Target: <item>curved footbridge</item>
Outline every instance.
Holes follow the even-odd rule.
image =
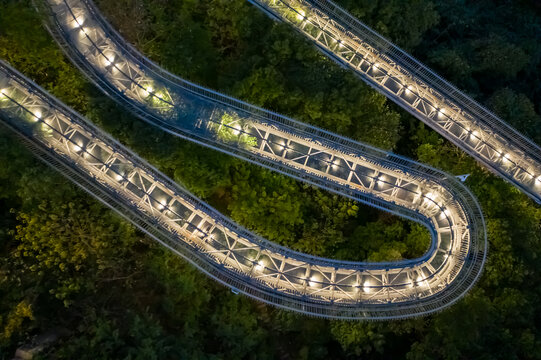
[[[270,304],[311,315],[347,319],[381,319],[404,318],[438,311],[455,302],[469,290],[481,273],[486,257],[487,244],[484,220],[478,203],[466,187],[452,176],[429,167],[252,106],[185,81],[162,70],[132,48],[108,25],[90,2],[79,0],[48,0],[46,9],[51,11],[50,30],[76,64],[99,86],[146,121],[177,135],[410,219],[425,225],[432,234],[431,247],[422,258],[386,263],[361,263],[319,258],[296,252],[269,242],[247,231],[183,189],[83,118],[71,111],[5,64],[0,64],[0,115],[3,124],[19,133],[34,152],[159,241],[186,258],[212,277],[238,291]]]
[[[289,23],[317,45],[329,57],[345,67],[351,69],[367,83],[439,133],[493,172],[511,183],[537,202],[541,204],[541,148],[449,83],[444,80],[421,63],[378,34],[329,0],[248,0],[275,18]]]

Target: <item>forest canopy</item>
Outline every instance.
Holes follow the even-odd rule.
[[[541,209],[523,194],[477,165],[475,161],[345,70],[333,63],[287,25],[275,22],[244,0],[129,0],[99,1],[98,6],[127,39],[160,65],[185,78],[255,104],[347,136],[428,163],[456,175],[471,174],[466,183],[480,200],[489,230],[490,253],[486,269],[478,285],[458,304],[433,316],[402,321],[371,323],[332,321],[310,318],[269,307],[230,292],[151,240],[60,175],[39,162],[7,131],[0,127],[0,358],[10,358],[18,346],[53,328],[67,329],[67,334],[41,355],[48,359],[144,359],[173,358],[208,359],[256,359],[284,358],[299,359],[396,358],[419,359],[541,359],[541,322],[539,262],[541,257]],[[91,84],[72,66],[43,28],[30,0],[0,0],[0,57],[126,144],[169,176],[241,224],[275,242],[311,254],[351,260],[393,260],[420,256],[428,249],[429,234],[423,227],[161,132],[118,107]],[[541,70],[541,11],[534,1],[367,1],[339,0],[342,6],[457,85],[534,140],[541,144]]]

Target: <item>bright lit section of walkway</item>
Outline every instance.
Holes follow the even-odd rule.
[[[422,258],[390,263],[356,263],[312,257],[283,248],[252,235],[198,200],[118,145],[83,120],[72,114],[57,129],[61,139],[47,138],[60,144],[55,151],[72,161],[142,215],[148,223],[166,230],[175,243],[190,249],[180,253],[217,279],[240,291],[265,302],[308,314],[333,318],[372,319],[403,318],[437,311],[453,303],[469,289],[480,275],[486,256],[486,231],[479,205],[466,188],[453,177],[426,166],[249,105],[185,81],[160,69],[128,45],[103,19],[92,4],[83,0],[50,0],[48,9],[54,22],[49,28],[72,59],[100,87],[147,121],[177,135],[289,175],[424,224],[432,232],[432,246]],[[7,104],[21,103],[27,83],[10,81],[4,88]],[[38,103],[36,112],[30,108],[27,122],[36,121],[33,129],[49,124],[44,104]],[[8,95],[18,87],[18,97]],[[100,172],[91,167],[97,161]],[[89,163],[85,160],[89,155],[93,156]]]
[[[363,80],[448,139],[495,173],[510,182],[539,203],[541,203],[541,148],[509,126],[496,116],[484,108],[416,60],[385,39],[329,0],[249,0],[274,17],[288,22],[314,42],[328,55],[339,63],[354,70]]]

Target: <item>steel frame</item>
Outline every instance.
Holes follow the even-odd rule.
[[[508,181],[537,202],[541,204],[541,148],[536,144],[515,130],[496,116],[412,57],[362,23],[330,0],[248,0],[274,18],[288,23],[313,42],[329,57],[344,67],[351,69],[364,81],[439,133],[497,175]]]
[[[357,263],[319,258],[298,253],[269,242],[246,231],[178,186],[76,114],[70,111],[7,66],[2,67],[0,112],[12,128],[47,147],[95,185],[107,192],[148,226],[164,233],[158,239],[163,243],[181,245],[189,250],[178,252],[216,279],[259,300],[308,314],[333,318],[374,319],[400,318],[424,314],[439,310],[455,302],[470,288],[479,276],[486,257],[486,231],[479,205],[469,191],[453,177],[429,167],[252,106],[185,81],[160,69],[129,46],[108,25],[90,2],[77,0],[56,0],[48,2],[52,23],[50,30],[76,64],[98,85],[145,120],[172,133],[419,222],[430,229],[433,237],[431,249],[419,259],[387,263]]]

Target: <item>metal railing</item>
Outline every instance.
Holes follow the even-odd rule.
[[[510,182],[537,202],[541,203],[541,148],[432,71],[329,0],[248,0],[275,18],[280,19],[289,23],[315,43],[324,53],[344,67],[352,69],[367,83],[438,132],[496,174]]]
[[[282,263],[291,256],[308,264],[305,273],[310,273],[311,266],[336,268],[328,271],[328,280],[311,280],[305,275],[301,277],[305,288],[301,291],[292,284],[296,297],[277,289],[269,295],[256,296],[262,300],[292,309],[311,309],[302,312],[328,317],[373,318],[405,317],[438,310],[455,301],[469,289],[478,277],[485,261],[487,243],[483,217],[475,199],[464,186],[452,177],[434,169],[412,161],[266,111],[185,81],[160,69],[128,45],[113,31],[88,1],[56,1],[48,10],[52,10],[50,30],[66,52],[89,77],[112,97],[124,104],[146,121],[174,134],[261,165],[422,223],[430,229],[433,237],[431,250],[420,259],[390,263],[355,263],[310,257],[264,241],[266,251],[283,255]],[[223,126],[234,132],[245,131],[211,120],[217,109],[224,113],[236,113],[249,120],[250,128],[279,136],[291,143],[306,144],[347,164],[352,175],[358,164],[395,180],[372,176],[367,186],[340,181],[333,173],[331,161],[326,166],[326,171],[317,171],[306,166],[297,166],[272,152],[263,153],[262,148],[277,146],[276,142],[264,142],[258,137],[257,147],[249,148],[218,140],[215,132],[197,133],[191,128],[178,126],[177,103],[188,104],[194,97],[197,101],[197,115],[208,114],[207,124]],[[315,293],[331,292],[342,287],[333,277],[341,275],[335,269],[344,265],[357,272],[356,279],[369,276],[374,285],[354,285],[374,294],[360,299],[353,304],[341,304],[331,297],[308,296],[304,292],[314,284],[323,288]],[[255,290],[246,284],[255,279],[241,272],[242,281],[235,282],[233,287],[255,297]],[[420,273],[427,284],[426,291],[419,292],[414,277]],[[142,93],[153,101],[158,99],[158,106],[150,105],[136,95]],[[250,238],[253,244],[261,244],[244,230],[238,230],[238,235]],[[149,90],[149,82],[158,85],[162,95],[154,95],[155,89]],[[283,269],[271,269],[265,264],[264,271],[276,270],[278,281],[283,275]],[[408,202],[398,195],[406,196],[408,192],[416,196]],[[442,196],[435,202],[428,192],[433,191]],[[416,300],[407,300],[401,293],[415,294]],[[408,190],[402,185],[402,179],[416,187]],[[75,22],[76,34],[70,33],[69,24]],[[164,180],[163,183],[174,188],[174,184]],[[225,271],[218,278],[229,278]],[[201,108],[211,108],[212,111],[201,112]],[[408,281],[397,280],[403,274]],[[84,21],[76,20],[82,16],[86,17]],[[135,75],[126,77],[127,71]],[[311,150],[303,156],[309,158]],[[221,219],[222,224],[230,220]],[[350,283],[349,290],[354,290]]]

